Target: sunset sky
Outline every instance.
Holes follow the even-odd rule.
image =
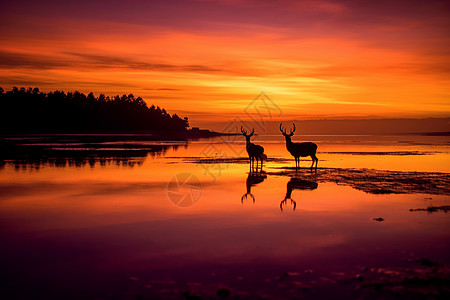
[[[57,90],[102,93],[109,95],[128,93],[143,97],[148,103],[162,106],[172,113],[188,116],[194,126],[209,121],[224,121],[244,114],[245,107],[262,91],[283,111],[283,117],[300,119],[362,117],[450,117],[450,2],[429,0],[369,1],[356,0],[342,1],[239,0],[121,1],[72,0],[60,1],[1,1],[0,18],[0,84],[6,91],[15,86],[38,87],[43,91]]]

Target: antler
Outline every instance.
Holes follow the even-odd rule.
[[[241,126],[241,132],[243,135],[247,135],[247,131],[243,129],[243,126]]]
[[[241,126],[241,131],[244,136],[251,136],[249,137],[253,136],[254,132],[254,128],[252,128],[252,132],[249,134],[248,135],[246,129],[245,131],[242,125]]]
[[[282,133],[285,134],[286,134],[286,130],[284,128],[284,132],[282,128],[282,124],[281,122],[279,128]]]
[[[295,124],[294,122],[293,124],[293,128],[294,129],[290,130],[290,135],[293,135],[296,129]]]
[[[291,198],[286,197],[285,199],[280,202],[280,210],[283,211],[283,206],[286,206],[287,204],[287,200],[289,199],[292,206],[293,203],[293,211],[295,211],[296,207],[296,201]]]
[[[286,204],[286,199],[285,199],[281,201],[280,204],[280,210],[283,211],[283,204]]]
[[[254,195],[250,193],[248,193],[244,194],[241,198],[241,202],[243,205],[244,199],[247,200],[248,196],[249,194],[252,199],[254,204],[255,203],[255,199],[256,200]]]

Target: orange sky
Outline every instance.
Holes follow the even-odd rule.
[[[43,91],[55,90],[93,92],[97,95],[102,92],[108,95],[131,93],[181,116],[189,116],[192,125],[207,121],[225,121],[236,116],[245,116],[244,109],[263,90],[282,111],[282,118],[365,117],[450,117],[450,7],[447,1],[339,1],[262,1],[250,0],[192,1],[117,1],[4,1],[0,16],[0,86],[7,90],[14,86],[38,86]]]

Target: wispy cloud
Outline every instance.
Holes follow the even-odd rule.
[[[112,93],[132,93],[162,102],[171,111],[196,111],[199,118],[218,111],[224,116],[237,115],[246,103],[261,91],[266,91],[284,108],[305,116],[311,115],[360,115],[370,109],[380,116],[399,114],[431,114],[446,108],[450,94],[450,51],[450,2],[441,0],[419,1],[414,0],[382,1],[349,0],[340,2],[328,0],[197,0],[137,1],[127,2],[112,0],[106,5],[100,1],[70,0],[64,2],[20,0],[3,2],[0,13],[2,41],[0,45],[0,85],[39,85],[43,90],[58,87],[66,89]],[[364,107],[356,103],[367,103]]]
[[[0,50],[0,67],[9,68],[51,69],[56,68],[80,67],[87,68],[102,68],[106,69],[113,68],[123,68],[133,70],[153,70],[173,72],[187,71],[188,72],[223,72],[227,71],[202,65],[180,65],[141,61],[123,57],[83,53],[67,52],[57,56],[42,55],[38,54],[9,52]]]

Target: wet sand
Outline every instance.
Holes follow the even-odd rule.
[[[443,195],[450,195],[450,173],[434,172],[407,172],[371,169],[333,168],[320,168],[312,170],[305,168],[296,169],[295,167],[278,167],[279,171],[272,168],[268,171],[263,171],[267,176],[274,175],[290,177],[296,177],[315,182],[333,182],[337,184],[351,186],[351,187],[365,192],[375,194],[397,194],[420,193]],[[190,157],[184,159],[185,161],[200,164],[249,164],[248,158],[208,158]],[[275,162],[288,164],[291,160],[278,158],[280,159],[269,159],[267,163]],[[422,154],[410,154],[413,155],[424,155]],[[392,155],[384,153],[381,155]],[[403,153],[399,155],[408,155]]]

